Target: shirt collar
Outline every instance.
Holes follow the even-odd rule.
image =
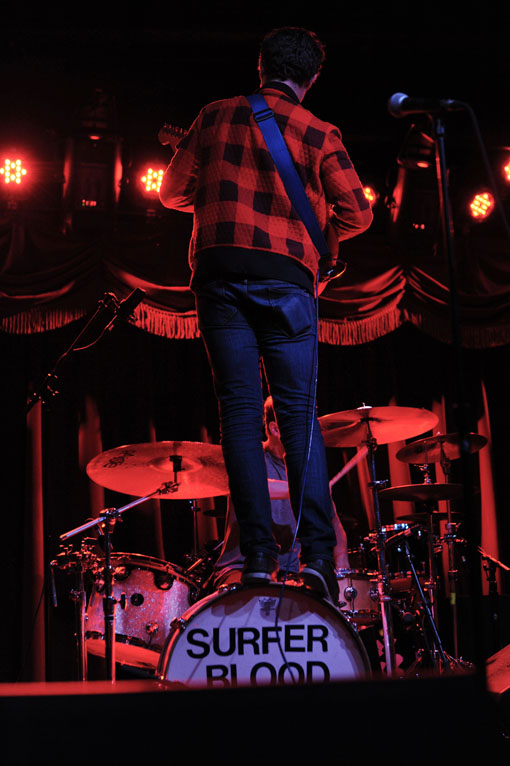
[[[279,90],[290,98],[294,103],[299,104],[299,99],[294,91],[291,87],[284,83],[279,81],[268,81],[258,90],[261,91],[268,89]]]

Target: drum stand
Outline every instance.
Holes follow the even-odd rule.
[[[367,449],[367,456],[371,478],[370,485],[373,495],[374,510],[376,525],[376,551],[378,566],[378,596],[382,625],[384,650],[386,665],[386,673],[390,676],[394,674],[396,669],[396,663],[393,624],[391,609],[391,598],[385,548],[386,538],[381,522],[378,491],[379,487],[386,483],[376,480],[375,459],[375,451],[377,447],[377,442],[370,429],[369,416],[372,407],[361,407],[360,411],[367,410],[360,422],[366,425],[366,439],[364,443]]]
[[[124,512],[146,501],[155,495],[170,492],[174,482],[165,482],[160,488],[148,495],[137,499],[122,507],[106,509],[100,512],[99,517],[61,535],[59,539],[63,542],[95,526],[99,527],[102,531],[104,536],[105,562],[104,570],[105,592],[103,603],[105,631],[105,644],[106,676],[108,681],[116,682],[115,635],[115,613],[117,602],[113,594],[113,580],[114,574],[112,564],[112,536],[116,522]],[[84,635],[81,639],[81,652],[85,652],[84,643]],[[121,608],[125,607],[122,597],[119,601]],[[85,619],[84,614],[81,629],[84,634],[84,623]],[[84,595],[82,592],[82,601],[81,608],[84,609]]]
[[[448,571],[449,599],[452,622],[454,656],[459,658],[459,648],[458,637],[459,633],[458,622],[457,596],[458,572],[456,565],[455,545],[457,538],[456,534],[457,526],[452,520],[451,503],[447,498],[447,521],[446,534],[444,538],[447,545],[448,555]],[[445,455],[444,445],[441,441],[440,446],[440,462],[447,484],[450,480],[450,473],[451,463]]]
[[[97,556],[92,553],[91,544],[96,541],[92,539],[83,539],[79,552],[73,552],[71,546],[65,547],[50,564],[50,573],[52,589],[52,598],[54,607],[57,607],[57,601],[54,576],[54,569],[69,570],[76,570],[78,575],[78,587],[70,590],[70,597],[75,604],[76,634],[78,658],[78,674],[79,680],[86,681],[88,676],[88,666],[85,642],[86,608],[86,598],[84,574],[94,566]]]

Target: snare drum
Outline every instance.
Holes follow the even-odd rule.
[[[200,688],[276,685],[323,682],[364,677],[370,672],[369,661],[362,643],[355,630],[341,612],[326,601],[312,595],[302,586],[286,585],[277,622],[277,610],[282,587],[275,582],[262,585],[232,586],[214,593],[195,604],[174,623],[158,667],[159,678]]]
[[[172,620],[182,614],[198,596],[198,587],[191,578],[187,577],[179,567],[159,559],[139,554],[117,553],[112,555],[112,564],[114,571],[113,595],[117,602],[115,612],[115,649],[116,661],[123,665],[155,671],[163,648],[169,633]],[[105,657],[105,636],[103,602],[104,590],[104,560],[100,560],[95,574],[86,614],[86,647],[89,654]]]
[[[377,579],[378,575],[376,571],[348,569],[338,569],[337,574],[337,580],[339,588],[339,601],[340,609],[358,626],[366,626],[375,624],[379,619],[378,590]]]

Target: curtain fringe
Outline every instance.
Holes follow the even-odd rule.
[[[0,319],[0,330],[5,333],[16,334],[31,334],[44,332],[61,328],[73,321],[77,320],[87,313],[85,309],[45,309],[38,307],[22,311],[18,313]]]
[[[481,326],[467,326],[461,322],[461,334],[463,347],[473,349],[485,349],[510,344],[510,325],[479,327]],[[411,323],[426,334],[441,342],[451,343],[452,335],[451,322],[443,318],[432,317],[405,309],[403,313],[403,321]]]
[[[152,334],[174,339],[195,339],[199,337],[197,318],[195,312],[174,313],[143,304],[135,310],[132,324]],[[84,316],[88,311],[84,309],[50,309],[35,307],[0,319],[0,331],[10,334],[34,334],[59,329]]]
[[[162,310],[146,304],[142,304],[136,309],[134,324],[138,327],[152,334],[174,339],[194,339],[199,338],[199,333],[196,312],[194,311],[179,313],[172,313],[166,310]]]
[[[443,318],[431,317],[405,309],[394,308],[385,313],[359,320],[351,319],[347,320],[319,319],[319,342],[331,345],[358,345],[375,340],[399,328],[402,324],[409,322],[427,334],[442,342],[451,342],[451,327],[449,322]],[[135,311],[134,325],[152,334],[173,339],[199,339],[198,323],[195,311],[175,313],[142,303]],[[80,308],[72,309],[49,309],[35,307],[0,319],[0,331],[9,334],[32,334],[58,329],[84,316],[88,311]],[[510,325],[484,327],[462,326],[463,346],[467,348],[480,349],[510,344]]]
[[[319,319],[319,342],[331,345],[357,345],[375,340],[397,329],[403,322],[400,310],[396,307],[385,313],[359,320],[343,320]]]

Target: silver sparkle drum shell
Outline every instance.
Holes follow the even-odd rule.
[[[174,619],[182,614],[196,598],[197,587],[193,580],[186,576],[181,568],[166,561],[141,554],[125,553],[114,553],[111,558],[114,572],[113,593],[116,602],[124,601],[124,609],[118,602],[115,611],[115,660],[123,665],[149,670],[155,672]],[[91,655],[105,656],[105,635],[103,606],[104,586],[104,561],[100,561],[97,574],[93,582],[86,613],[86,648]]]

